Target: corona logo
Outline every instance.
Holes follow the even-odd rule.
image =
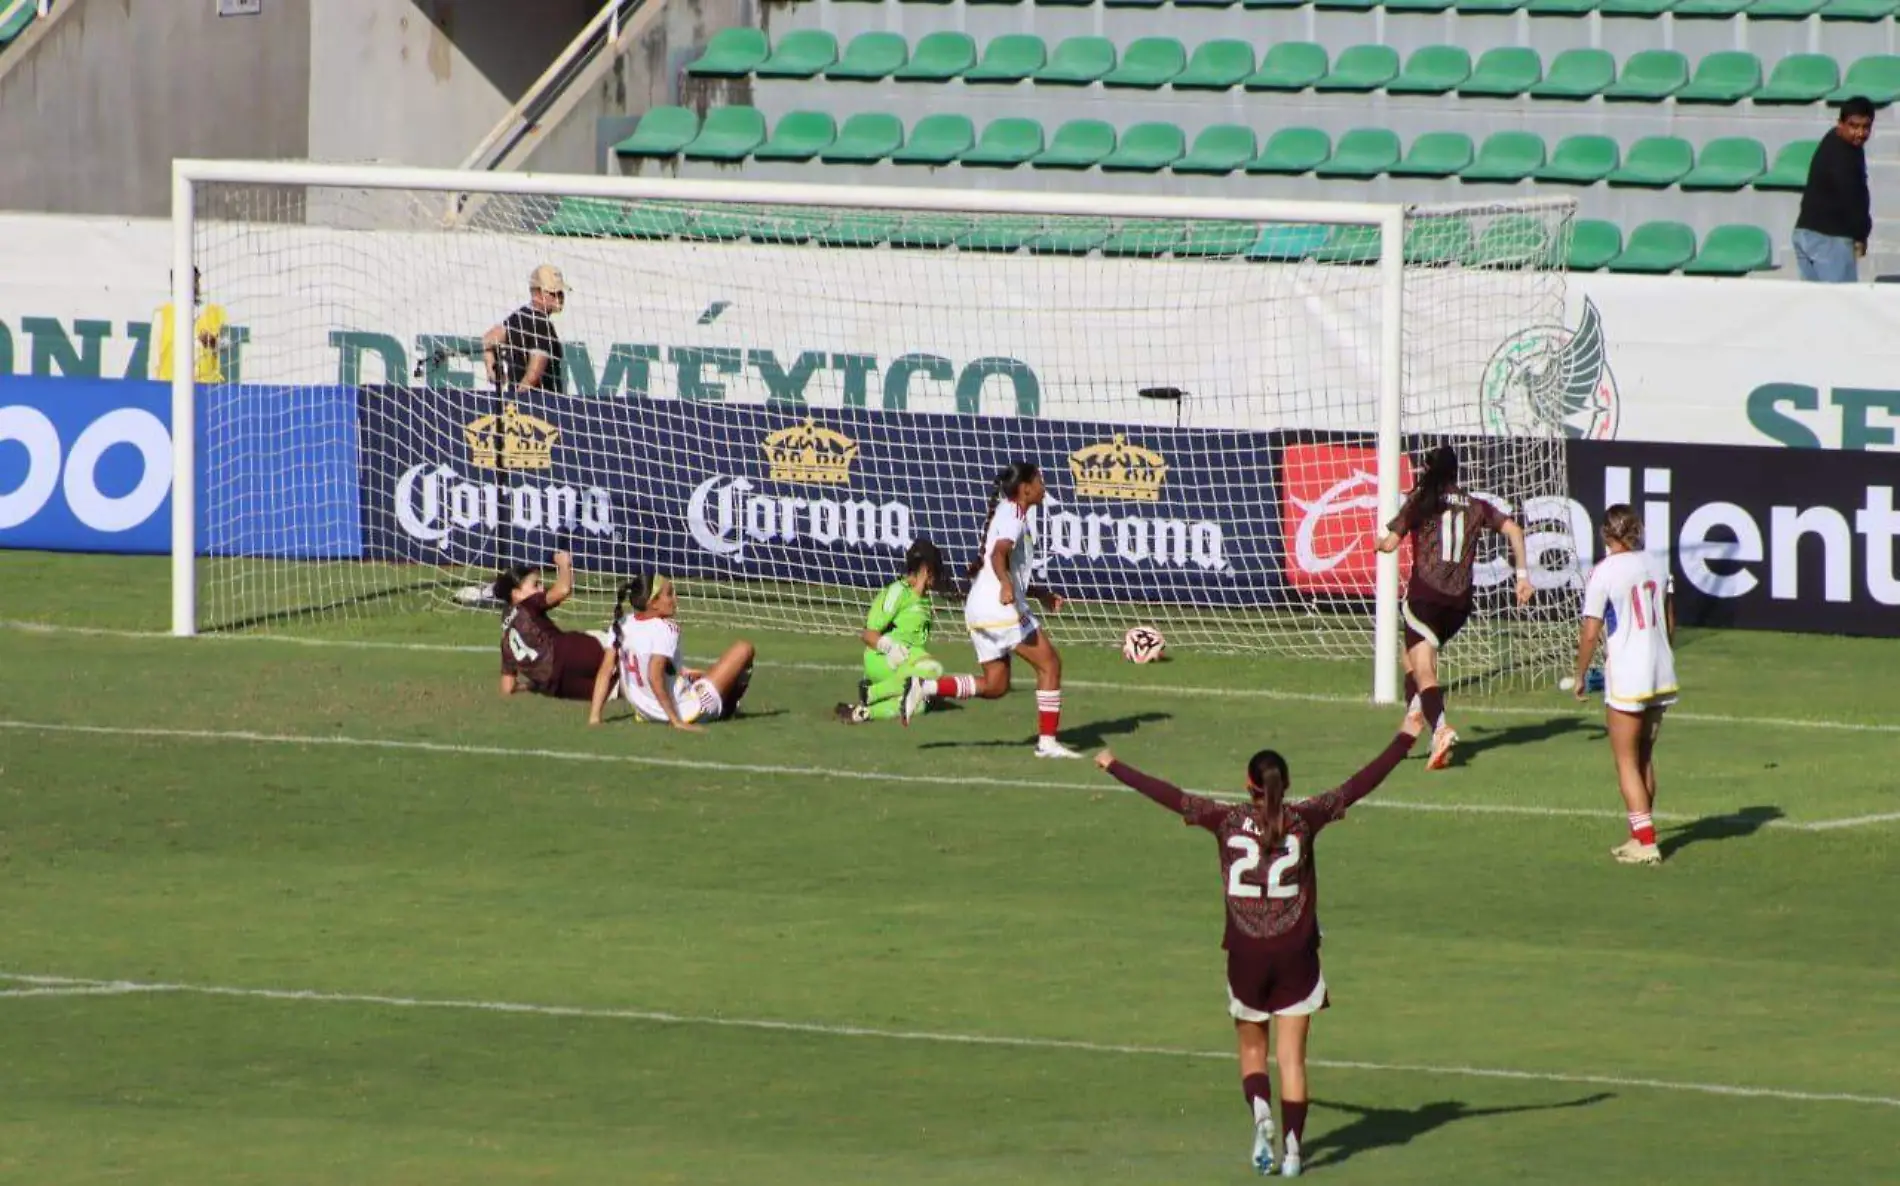
[[[515,404],[505,404],[501,413],[482,416],[466,425],[464,435],[470,449],[471,463],[476,468],[511,470],[540,470],[553,468],[553,445],[560,439],[561,431],[549,422],[520,412]]]
[[[1077,496],[1158,502],[1169,466],[1161,452],[1128,443],[1119,433],[1112,440],[1083,447],[1070,455],[1069,462]]]
[[[775,481],[832,485],[849,484],[851,467],[859,452],[857,443],[838,431],[818,426],[808,419],[801,424],[778,430],[765,436],[762,445],[769,467],[769,477]]]

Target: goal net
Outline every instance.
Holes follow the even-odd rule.
[[[190,163],[189,257],[227,321],[223,374],[196,391],[196,532],[176,556],[181,630],[328,631],[416,610],[464,612],[499,566],[573,553],[582,593],[569,622],[604,621],[617,581],[638,571],[674,577],[688,619],[838,635],[860,627],[870,591],[893,579],[913,538],[932,538],[958,572],[978,554],[992,475],[1019,457],[1042,466],[1049,494],[1034,520],[1036,573],[1070,602],[1058,621],[1063,643],[1112,642],[1138,622],[1160,627],[1173,647],[1362,660],[1396,655],[1396,568],[1382,583],[1373,534],[1410,480],[1409,454],[1448,439],[1462,449],[1468,486],[1510,508],[1533,534],[1541,595],[1528,610],[1507,604],[1511,565],[1500,550],[1483,553],[1478,612],[1447,658],[1462,675],[1557,672],[1574,607],[1564,464],[1565,417],[1575,414],[1562,265],[1571,207],[1551,201],[1438,209],[903,191],[846,194],[820,188],[600,178],[517,178],[336,167]],[[532,300],[530,274],[546,264],[564,277],[557,382],[496,384],[482,355],[481,335]]]

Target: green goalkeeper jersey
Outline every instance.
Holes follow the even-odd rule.
[[[913,652],[928,647],[934,619],[934,611],[929,595],[916,592],[906,580],[899,579],[888,586],[876,596],[867,618],[866,628],[902,643]]]

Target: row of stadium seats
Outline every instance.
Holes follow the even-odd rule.
[[[977,218],[955,215],[727,207],[703,208],[660,202],[630,203],[567,197],[539,230],[549,235],[727,242],[811,243],[840,248],[950,249],[1038,254],[1224,258],[1270,261],[1370,262],[1378,255],[1377,231],[1366,227],[1224,223],[1115,222],[1108,219]],[[1770,237],[1758,227],[1732,224],[1713,228],[1698,247],[1694,231],[1680,223],[1661,221],[1642,223],[1626,239],[1617,225],[1599,220],[1578,220],[1568,248],[1567,264],[1572,270],[1738,276],[1772,267]],[[1464,219],[1446,217],[1419,222],[1406,237],[1405,254],[1413,264],[1539,267],[1555,263],[1543,224],[1526,216],[1495,219],[1478,235]]]
[[[1298,9],[1308,7],[1332,11],[1422,13],[1512,14],[1523,11],[1535,16],[1575,17],[1596,14],[1612,17],[1653,18],[1667,14],[1679,17],[1725,19],[1740,15],[1753,19],[1794,20],[1818,15],[1822,20],[1875,21],[1892,17],[1900,6],[1900,0],[963,0],[970,5],[1012,5],[1028,3],[1048,7],[1096,7],[1153,9],[1168,5],[1186,8]],[[907,4],[948,5],[953,0],[891,0]],[[883,3],[887,0],[857,0],[868,3]]]
[[[1405,60],[1389,45],[1354,45],[1330,60],[1326,48],[1311,41],[1281,41],[1257,59],[1253,45],[1234,39],[1209,40],[1190,51],[1175,37],[1142,37],[1120,50],[1104,36],[1075,36],[1050,47],[1033,33],[993,37],[979,54],[975,39],[959,31],[926,33],[913,49],[899,33],[874,32],[858,35],[840,52],[836,37],[823,30],[795,30],[771,44],[758,28],[731,28],[718,33],[687,72],[699,78],[805,79],[1016,84],[1220,91],[1240,87],[1250,91],[1361,93],[1580,101],[1598,97],[1619,102],[1733,104],[1746,99],[1758,104],[1800,105],[1863,96],[1880,105],[1900,97],[1900,55],[1878,54],[1859,58],[1844,74],[1831,56],[1807,52],[1781,58],[1769,74],[1758,56],[1742,50],[1711,53],[1693,67],[1684,53],[1665,49],[1638,51],[1621,64],[1603,48],[1571,48],[1554,56],[1547,72],[1536,50],[1515,46],[1492,48],[1476,58],[1458,45],[1433,45],[1416,50]]]
[[[893,114],[863,113],[849,117],[841,128],[829,114],[809,111],[788,112],[768,134],[766,115],[751,106],[713,108],[703,123],[685,107],[659,107],[646,113],[632,135],[614,147],[621,156],[736,162],[745,160],[867,165],[888,161],[900,165],[1064,169],[1215,175],[1243,173],[1354,179],[1385,176],[1509,184],[1526,181],[1585,186],[1596,184],[1647,189],[1801,191],[1816,142],[1806,139],[1785,144],[1772,157],[1760,141],[1741,136],[1713,139],[1698,152],[1688,140],[1671,136],[1644,136],[1626,151],[1610,136],[1570,135],[1549,148],[1535,132],[1495,132],[1479,145],[1461,131],[1434,132],[1417,137],[1405,148],[1396,134],[1383,128],[1354,128],[1335,141],[1323,131],[1308,127],[1282,127],[1261,143],[1253,129],[1235,124],[1213,124],[1189,141],[1182,128],[1163,122],[1138,123],[1120,132],[1103,120],[1070,120],[1048,136],[1039,122],[1018,116],[993,120],[979,134],[971,118],[957,114],[927,115],[908,131]]]

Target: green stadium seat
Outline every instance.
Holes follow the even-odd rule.
[[[1745,10],[1745,15],[1751,20],[1804,20],[1820,11],[1827,0],[1755,0]]]
[[[1165,0],[1103,0],[1106,6],[1112,8],[1120,7],[1137,8],[1156,8],[1161,7]]]
[[[1398,77],[1385,87],[1388,94],[1442,95],[1450,92],[1471,75],[1472,63],[1469,53],[1462,48],[1448,45],[1434,45],[1421,48],[1411,54]]]
[[[1673,8],[1677,0],[1600,0],[1597,11],[1607,17],[1654,19],[1663,15]]]
[[[1100,248],[1102,255],[1112,257],[1154,258],[1171,252],[1187,241],[1187,230],[1185,224],[1143,220],[1126,223],[1109,235]]]
[[[11,3],[0,3],[0,46],[4,46],[19,37],[37,16],[37,5],[31,0],[11,0]]]
[[[973,122],[965,115],[951,113],[939,113],[923,117],[911,128],[906,143],[891,155],[891,160],[897,164],[939,167],[952,163],[975,146],[976,139]]]
[[[1677,19],[1714,19],[1729,20],[1736,16],[1749,4],[1750,0],[1680,0],[1671,10],[1671,15]]]
[[[1528,91],[1533,99],[1579,101],[1595,97],[1615,81],[1616,71],[1615,58],[1607,51],[1594,48],[1573,48],[1561,52],[1552,62],[1546,78]]]
[[[789,32],[776,43],[771,54],[753,72],[757,78],[814,78],[838,60],[838,47],[834,35],[823,30],[805,29]]]
[[[1174,248],[1173,254],[1180,257],[1228,257],[1245,255],[1258,237],[1259,231],[1257,224],[1250,222],[1201,222],[1188,223],[1184,240]]]
[[[710,207],[701,210],[680,233],[681,238],[694,241],[729,242],[745,238],[757,217],[756,212],[743,207]]]
[[[1012,5],[1022,3],[1022,0],[965,0],[966,3],[972,5]]]
[[[1131,125],[1123,134],[1119,146],[1102,161],[1100,167],[1106,172],[1134,172],[1153,173],[1162,171],[1183,158],[1186,152],[1186,134],[1173,123],[1154,121]]]
[[[1207,127],[1197,135],[1189,152],[1170,167],[1174,172],[1182,174],[1227,175],[1240,169],[1258,153],[1257,136],[1250,127],[1231,124],[1217,124]]]
[[[697,77],[741,77],[749,74],[768,57],[770,49],[765,33],[758,28],[735,27],[721,30],[709,42],[704,53],[687,67],[688,74]]]
[[[1529,177],[1546,163],[1546,146],[1538,134],[1519,131],[1493,133],[1482,143],[1472,164],[1459,172],[1459,179],[1465,182],[1515,183]]]
[[[630,207],[620,233],[639,239],[666,239],[675,237],[690,222],[690,211],[672,203],[646,202]]]
[[[1763,84],[1762,62],[1752,53],[1741,51],[1724,51],[1709,54],[1701,59],[1689,84],[1675,94],[1677,103],[1732,104],[1755,93]]]
[[[1494,217],[1478,236],[1463,261],[1471,266],[1494,268],[1512,266],[1523,268],[1542,268],[1555,266],[1558,261],[1548,229],[1542,220],[1528,215],[1507,214]]]
[[[964,250],[995,252],[1014,252],[1027,246],[1030,241],[1044,233],[1045,227],[1044,220],[1036,216],[1006,216],[989,216],[971,223],[955,240],[955,246]]]
[[[1333,226],[1324,245],[1311,255],[1316,261],[1330,263],[1373,263],[1381,257],[1382,235],[1378,227],[1359,225]]]
[[[1108,38],[1095,36],[1077,36],[1064,39],[1056,46],[1047,64],[1032,76],[1038,85],[1084,85],[1099,80],[1115,68],[1117,61],[1115,46]]]
[[[1881,107],[1891,103],[1900,93],[1900,55],[1881,54],[1860,58],[1849,66],[1842,85],[1828,96],[1828,103],[1839,103],[1856,96],[1863,96]]]
[[[1114,225],[1107,219],[1066,218],[1057,220],[1040,234],[1030,239],[1026,246],[1033,254],[1084,255],[1106,244]]]
[[[1339,138],[1331,158],[1314,169],[1315,176],[1326,178],[1352,178],[1369,179],[1383,174],[1399,162],[1401,155],[1400,143],[1396,133],[1380,128],[1360,128],[1347,131]]]
[[[1534,178],[1540,182],[1591,185],[1609,176],[1620,165],[1620,151],[1616,140],[1606,136],[1584,134],[1566,137],[1555,146],[1548,163],[1534,173]]]
[[[1262,58],[1260,68],[1244,82],[1245,88],[1250,91],[1296,92],[1310,88],[1327,74],[1329,66],[1327,51],[1317,43],[1294,41],[1273,44]]]
[[[1368,93],[1379,90],[1399,74],[1400,62],[1397,51],[1385,45],[1356,45],[1343,50],[1335,60],[1330,71],[1313,85],[1316,91],[1330,92]]]
[[[615,145],[615,152],[620,156],[643,157],[672,157],[694,139],[699,129],[699,117],[689,109],[676,106],[652,107],[641,116],[633,134]]]
[[[1823,21],[1844,21],[1867,22],[1881,21],[1893,16],[1900,7],[1900,0],[1828,0],[1818,14]]]
[[[1778,192],[1802,192],[1805,188],[1813,155],[1818,144],[1817,140],[1803,140],[1785,144],[1776,154],[1769,170],[1754,182],[1752,188],[1759,191]]]
[[[1246,173],[1296,175],[1308,173],[1331,156],[1331,139],[1324,131],[1309,127],[1292,127],[1279,129],[1269,137],[1260,154],[1245,165]]]
[[[963,73],[962,80],[967,84],[1014,84],[1025,80],[1044,67],[1047,60],[1046,46],[1040,37],[1030,34],[1005,34],[989,41],[978,64]]]
[[[1143,37],[1129,44],[1124,51],[1119,65],[1101,79],[1103,86],[1155,90],[1168,83],[1186,68],[1187,52],[1181,42],[1171,37]]]
[[[1771,104],[1805,105],[1819,102],[1840,85],[1841,81],[1838,65],[1830,55],[1816,53],[1791,54],[1777,62],[1765,85],[1753,95],[1753,102],[1758,105]]]
[[[814,235],[814,240],[824,246],[838,247],[871,248],[887,242],[903,221],[902,216],[891,212],[847,211],[841,213],[831,224]]]
[[[1457,0],[1455,7],[1458,13],[1466,15],[1504,15],[1517,12],[1525,6],[1528,0]]]
[[[746,236],[756,242],[788,244],[800,244],[809,242],[830,225],[835,217],[835,212],[794,208],[764,210],[752,219],[746,230]]]
[[[827,80],[857,81],[882,81],[906,65],[909,57],[909,45],[901,35],[887,32],[868,32],[851,39],[837,63],[824,72]]]
[[[1494,48],[1483,53],[1477,61],[1470,78],[1460,85],[1457,92],[1460,97],[1514,98],[1525,93],[1542,80],[1542,64],[1536,51],[1529,48],[1510,46]]]
[[[1526,9],[1531,15],[1541,17],[1584,17],[1597,10],[1599,0],[1529,0]]]
[[[1323,224],[1271,224],[1258,229],[1245,253],[1251,261],[1290,262],[1313,257],[1325,248],[1333,229]]]
[[[1691,261],[1696,255],[1696,241],[1694,231],[1683,223],[1658,220],[1641,224],[1630,235],[1622,252],[1608,262],[1609,271],[1616,272],[1659,274],[1673,272]]]
[[[1173,0],[1176,7],[1222,8],[1232,7],[1239,0]]]
[[[890,232],[889,241],[896,248],[939,250],[953,246],[974,228],[977,220],[968,216],[929,212],[909,214]]]
[[[1695,258],[1683,266],[1683,273],[1694,275],[1739,276],[1772,268],[1772,245],[1769,235],[1759,226],[1744,224],[1724,224],[1709,230]]]
[[[957,78],[976,63],[976,49],[974,40],[964,32],[938,31],[927,34],[918,41],[907,64],[893,72],[892,77],[900,81],[943,82]]]
[[[1370,12],[1378,7],[1378,0],[1313,0],[1314,7],[1322,10],[1364,12]]]
[[[1104,121],[1092,119],[1071,120],[1060,126],[1053,135],[1047,148],[1035,156],[1030,163],[1037,168],[1085,169],[1094,166],[1116,149],[1117,137],[1115,128]]]
[[[1174,89],[1197,90],[1229,90],[1254,73],[1256,65],[1253,47],[1245,41],[1229,39],[1216,39],[1202,43],[1195,49],[1184,70],[1172,80],[1171,85]]]
[[[810,161],[836,140],[837,130],[835,120],[827,113],[794,110],[781,117],[768,141],[753,152],[753,160],[775,161]]]
[[[1460,132],[1433,132],[1421,135],[1413,140],[1402,160],[1387,170],[1390,175],[1429,178],[1446,178],[1454,176],[1473,162],[1475,155],[1473,143],[1469,136]]]
[[[850,116],[841,128],[833,144],[821,152],[820,159],[826,164],[869,164],[884,160],[904,145],[904,128],[897,116],[886,113],[866,112]]]
[[[1603,220],[1581,219],[1574,222],[1565,265],[1572,271],[1599,271],[1623,251],[1623,238],[1621,230],[1616,224]]]
[[[1404,257],[1408,264],[1429,266],[1461,262],[1470,256],[1474,248],[1474,237],[1470,223],[1465,218],[1452,216],[1436,216],[1414,220],[1408,225],[1403,242]]]
[[[961,164],[966,167],[1014,168],[1027,162],[1045,148],[1043,128],[1036,120],[1025,118],[1001,118],[991,121],[984,129],[976,146],[961,158]]]
[[[1723,191],[1740,191],[1767,173],[1767,156],[1765,148],[1760,142],[1748,137],[1725,137],[1709,141],[1700,151],[1695,167],[1677,183],[1682,190]]]
[[[1097,0],[1034,0],[1035,4],[1039,6],[1082,7],[1093,7]]]
[[[1451,10],[1454,0],[1386,0],[1382,7],[1388,13],[1421,14],[1435,14]]]
[[[1643,102],[1660,102],[1685,86],[1689,80],[1689,64],[1684,54],[1671,50],[1643,50],[1633,55],[1624,63],[1620,79],[1604,91],[1604,98],[1614,101]]]
[[[539,233],[559,236],[598,237],[616,236],[622,233],[627,213],[627,205],[621,201],[576,197],[563,197],[553,215],[537,228]],[[679,219],[682,226],[685,220],[683,213]]]
[[[1614,187],[1652,188],[1657,189],[1673,186],[1691,171],[1694,165],[1694,149],[1686,139],[1670,136],[1650,136],[1637,140],[1630,148],[1622,166],[1608,175],[1607,182]]]
[[[1306,7],[1310,0],[1242,0],[1243,7],[1249,9],[1294,9]]]

